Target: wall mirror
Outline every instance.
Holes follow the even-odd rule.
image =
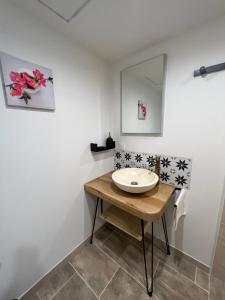
[[[163,115],[163,105],[165,77],[166,55],[164,54],[127,68],[121,71],[121,90],[122,126],[122,133],[147,134],[158,134],[162,133]]]

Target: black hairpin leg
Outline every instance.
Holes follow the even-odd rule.
[[[103,200],[101,198],[101,215],[103,212]]]
[[[170,249],[168,237],[167,228],[165,214],[165,212],[162,216],[162,221],[163,227],[165,238],[167,250],[167,254],[170,255]]]
[[[143,251],[144,259],[145,272],[146,282],[146,289],[149,296],[152,297],[153,291],[153,238],[154,234],[153,221],[152,224],[152,242],[151,247],[152,245],[151,262],[151,286],[149,291],[149,287],[148,276],[147,265],[146,258],[145,247],[145,243],[144,226],[144,222],[145,221],[141,220],[141,224],[142,238]]]
[[[94,232],[95,224],[97,213],[98,206],[99,200],[99,198],[97,198],[96,202],[96,206],[95,211],[93,223],[92,232],[90,240],[90,244],[92,244],[93,236]]]

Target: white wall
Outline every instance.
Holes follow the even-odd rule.
[[[127,150],[141,151],[193,158],[193,165],[191,189],[187,197],[188,207],[188,214],[176,234],[172,232],[172,241],[173,245],[207,265],[211,264],[212,255],[215,238],[217,219],[220,205],[225,167],[225,72],[216,73],[204,78],[192,78],[193,71],[203,65],[207,66],[225,61],[225,17],[205,26],[137,54],[118,63],[115,72],[115,98],[114,117],[116,115],[114,132],[119,140],[125,144]],[[154,136],[120,135],[120,120],[119,71],[131,65],[163,53],[167,53],[168,57],[166,80],[164,123],[163,136],[159,137]]]
[[[84,49],[70,42],[62,36],[51,30],[34,18],[5,1],[0,2],[0,50],[24,59],[53,69],[56,106],[56,112],[47,112],[10,109],[5,107],[2,88],[0,88],[0,240],[0,300],[15,298],[24,292],[74,248],[89,235],[92,221],[93,199],[84,195],[83,188],[83,183],[90,179],[107,171],[112,168],[112,153],[92,155],[89,150],[89,142],[100,142],[110,129],[110,90],[111,79],[108,65],[91,55]]]
[[[158,90],[143,80],[135,78],[127,73],[125,71],[122,78],[122,100],[122,132],[127,133],[146,133],[150,132],[155,133],[160,133],[161,129],[162,100],[162,94],[160,90]],[[147,112],[145,120],[138,120],[138,100],[144,101],[147,106]]]

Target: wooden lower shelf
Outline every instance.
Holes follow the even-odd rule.
[[[107,209],[101,214],[99,216],[101,219],[113,225],[131,236],[140,241],[142,240],[141,227],[141,223],[140,219],[130,214],[125,211],[120,209],[115,206],[111,206]],[[144,221],[144,232],[146,232],[149,224],[151,223]]]

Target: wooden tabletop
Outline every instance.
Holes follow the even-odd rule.
[[[112,171],[91,181],[85,184],[84,187],[85,191],[102,199],[126,211],[133,215],[146,221],[153,221],[159,218],[163,213],[172,194],[176,187],[171,185],[160,183],[153,189],[145,193],[141,194],[133,194],[125,192],[116,187],[112,180]]]

